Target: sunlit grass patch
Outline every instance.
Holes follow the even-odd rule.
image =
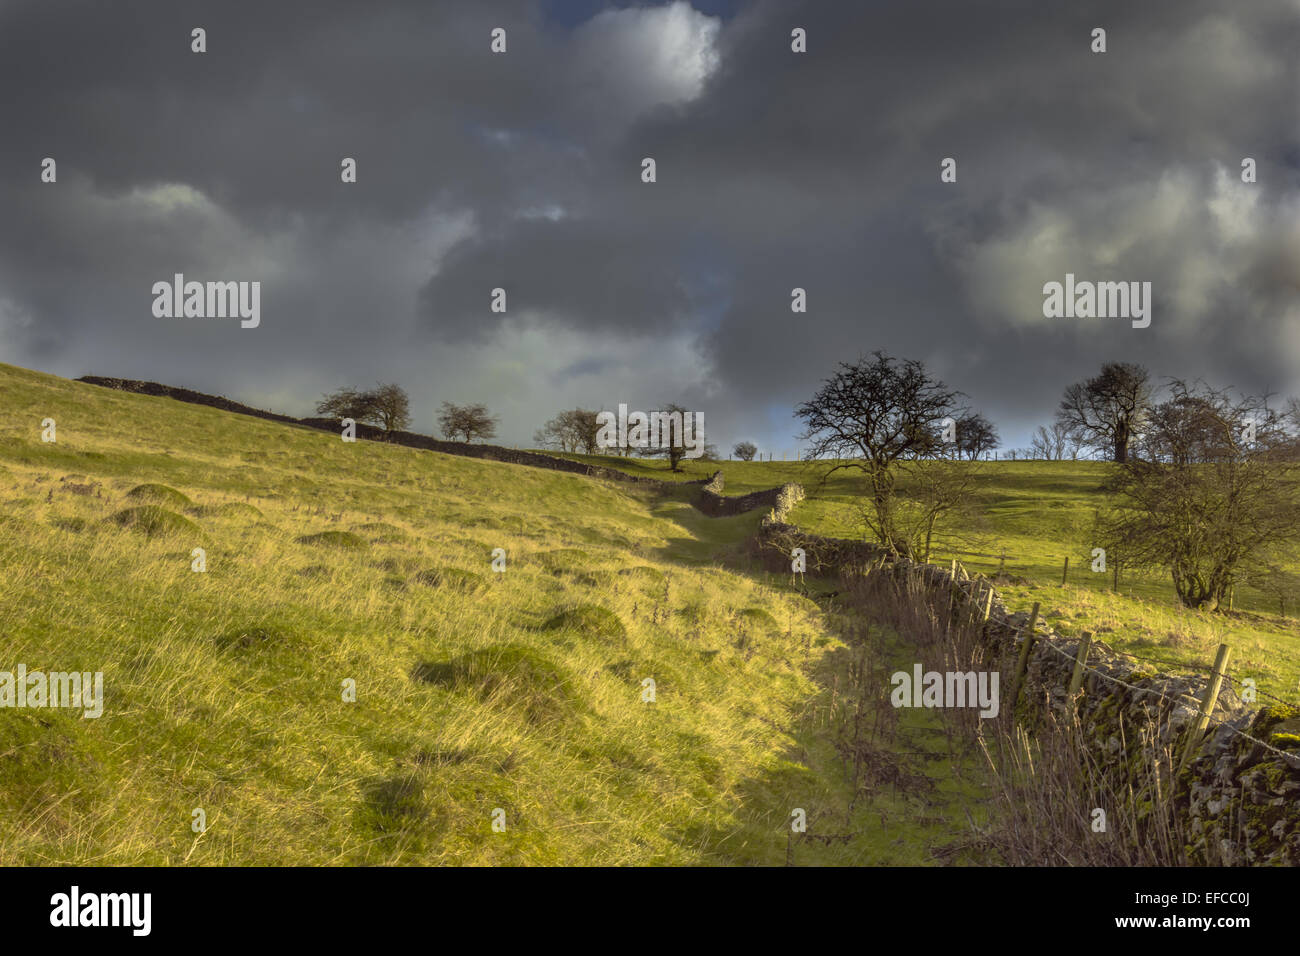
[[[768,826],[790,797],[759,784],[776,762],[790,759],[788,730],[817,688],[808,673],[834,641],[816,604],[778,589],[738,559],[743,521],[701,522],[681,500],[664,503],[653,489],[373,443],[344,444],[334,436],[161,399],[105,390],[0,365],[0,403],[12,413],[0,422],[0,638],[0,670],[16,666],[104,671],[103,717],[0,710],[0,863],[187,864],[683,864],[732,861],[782,863],[785,834]],[[59,420],[59,442],[45,445],[27,426],[49,414]],[[126,493],[153,484],[185,496],[169,505]],[[148,511],[119,528],[111,519],[128,508],[167,511],[185,525]],[[206,835],[191,829],[195,808],[207,814]],[[657,681],[657,700],[643,701],[645,678]],[[195,547],[206,549],[206,571],[194,571]],[[494,809],[505,810],[505,832],[491,828]],[[98,486],[103,496],[70,491],[70,484]],[[804,774],[822,785],[830,764]],[[492,568],[497,548],[506,552],[505,571]]]

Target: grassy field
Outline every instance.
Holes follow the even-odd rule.
[[[964,826],[966,808],[980,803],[973,777],[926,759],[926,793],[881,793],[864,802],[845,781],[833,740],[850,700],[839,688],[855,625],[750,568],[743,547],[756,516],[707,520],[675,493],[336,437],[160,398],[124,394],[0,364],[0,670],[104,672],[104,716],[94,720],[69,709],[0,708],[0,864],[660,864],[933,862],[931,851]],[[904,750],[942,749],[928,711],[901,714]],[[851,833],[852,839],[789,841],[792,809],[806,810],[811,834]],[[41,441],[44,418],[55,419],[56,441]],[[492,567],[496,548],[505,549],[505,572]],[[754,466],[755,487],[772,480]],[[207,570],[193,570],[201,547]]]
[[[1300,605],[1300,594],[1289,600],[1284,618],[1275,598],[1243,585],[1236,590],[1233,613],[1207,614],[1187,610],[1178,603],[1167,575],[1124,573],[1117,593],[1110,574],[1092,572],[1090,532],[1107,464],[1093,461],[1031,462],[979,462],[974,502],[982,520],[978,528],[964,527],[961,544],[938,536],[930,560],[945,565],[955,556],[973,573],[1007,574],[1000,590],[1011,610],[1022,610],[1039,601],[1050,624],[1065,635],[1087,630],[1117,650],[1148,658],[1164,669],[1210,668],[1220,642],[1233,646],[1232,674],[1236,679],[1253,677],[1262,691],[1291,700],[1300,696],[1300,619],[1294,616]],[[822,484],[827,462],[683,462],[682,474],[669,473],[665,459],[602,458],[573,455],[564,457],[606,464],[639,474],[688,480],[723,471],[726,495],[738,495],[795,481],[809,492],[788,520],[812,532],[838,537],[863,538],[856,471],[840,471]],[[1070,558],[1067,584],[1061,584],[1064,561]]]

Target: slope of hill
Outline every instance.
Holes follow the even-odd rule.
[[[657,488],[365,442],[161,398],[108,390],[0,364],[0,576],[0,670],[103,672],[104,705],[98,720],[68,709],[0,707],[0,864],[665,863],[785,862],[793,807],[857,833],[853,841],[812,841],[799,848],[798,862],[915,863],[966,819],[954,805],[888,831],[861,827],[821,716],[837,707],[830,677],[847,655],[838,619],[747,568],[741,550],[755,516],[706,520],[679,496]],[[908,818],[906,795],[882,795],[870,811],[881,820]],[[947,781],[945,799],[969,802],[970,788]]]
[[[625,470],[580,462],[558,456],[477,442],[470,443],[439,440],[427,435],[399,430],[387,432],[370,424],[355,422],[353,426],[357,438],[383,441],[394,444],[468,457],[541,467],[618,481],[652,481],[656,479],[632,475]],[[215,396],[185,388],[147,381],[83,375],[75,381],[120,391],[170,399],[189,404],[195,404],[241,415],[339,434],[339,422],[332,418],[297,418],[249,406],[221,396]]]

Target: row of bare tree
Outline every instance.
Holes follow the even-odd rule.
[[[534,440],[541,448],[554,448],[567,453],[597,454],[608,451],[623,455],[634,452],[643,456],[660,456],[668,458],[672,471],[680,471],[680,462],[688,451],[679,432],[668,446],[640,449],[623,448],[603,449],[598,444],[599,427],[598,412],[583,407],[560,412],[535,433]],[[380,384],[371,389],[344,388],[324,396],[316,405],[317,413],[340,420],[347,419],[372,424],[389,434],[406,429],[411,421],[409,395],[397,384]],[[498,421],[483,404],[460,405],[443,401],[438,417],[439,430],[448,441],[489,441],[495,437]],[[666,413],[689,414],[681,405],[669,404],[662,409]],[[704,458],[717,458],[716,448],[705,444]]]
[[[341,420],[348,419],[382,428],[386,434],[405,430],[411,422],[409,397],[403,388],[395,384],[380,384],[371,389],[344,388],[324,396],[315,406],[318,414]],[[438,417],[439,427],[444,437],[451,441],[488,441],[495,437],[499,420],[491,415],[484,404],[460,405],[443,401]]]

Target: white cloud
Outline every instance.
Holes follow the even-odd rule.
[[[1062,321],[1042,317],[1042,285],[1073,273],[1077,280],[1151,281],[1168,314],[1156,317],[1163,331],[1191,335],[1205,323],[1222,319],[1218,312],[1223,295],[1257,285],[1248,278],[1274,258],[1285,217],[1259,200],[1259,185],[1243,184],[1235,171],[1219,167],[1205,174],[1187,169],[1168,169],[1153,181],[1120,184],[1101,194],[1063,195],[1052,205],[1031,205],[986,236],[951,239],[942,226],[933,230],[938,242],[949,251],[977,313],[990,322],[1026,326]]]
[[[716,45],[721,21],[698,12],[683,0],[676,0],[668,5],[648,8],[631,8],[602,11],[575,31],[575,75],[588,102],[595,108],[597,102],[618,112],[634,116],[658,106],[687,103],[699,97],[721,61]]]

